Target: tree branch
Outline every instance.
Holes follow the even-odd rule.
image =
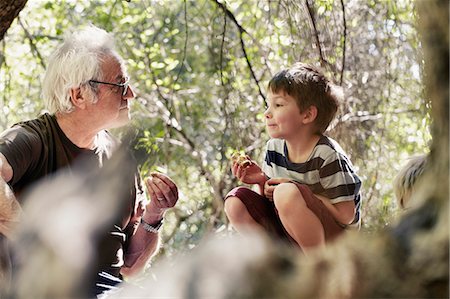
[[[27,2],[27,0],[3,0],[1,1],[0,2],[0,40],[2,40],[3,39],[6,32],[9,28],[14,19],[16,18]]]
[[[24,31],[29,41],[31,49],[37,56],[39,60],[40,64],[43,68],[44,69],[46,69],[46,64],[45,66],[44,60],[41,55],[38,49],[35,44],[32,36],[22,22],[20,16],[18,19],[18,22]]]
[[[318,50],[320,62],[320,63],[323,68],[325,64],[329,64],[327,60],[325,59],[323,54],[319,37],[319,33],[318,33],[315,21],[313,10],[311,6],[309,5],[308,0],[305,0],[305,4],[307,9],[312,28],[312,32],[315,39],[315,43]]]
[[[248,36],[249,35],[248,33],[239,23],[232,12],[230,10],[229,11],[225,5],[219,2],[217,1],[219,0],[213,0],[219,7],[220,8],[222,9],[226,16],[228,16],[236,26],[241,34],[245,32]]]
[[[250,36],[246,30],[242,27],[236,19],[232,12],[228,10],[226,6],[218,1],[219,0],[211,0],[216,3],[219,8],[222,9],[226,16],[231,19],[234,24],[235,24],[239,31],[239,33],[241,48],[245,58],[250,71],[251,75],[255,82],[257,86],[260,95],[263,99],[266,106],[266,98],[261,89],[259,81],[256,77],[254,70],[247,53],[245,43],[243,39],[243,34],[245,33]]]
[[[201,175],[204,175],[211,185],[214,191],[214,197],[217,201],[222,200],[222,196],[221,191],[212,173],[206,168],[203,166],[208,163],[206,163],[197,150],[195,142],[191,140],[184,130],[182,128],[178,120],[176,120],[169,108],[166,106],[171,102],[164,94],[161,90],[160,86],[156,83],[155,76],[150,68],[150,73],[152,77],[153,81],[156,86],[156,89],[159,96],[163,101],[152,99],[145,94],[141,94],[137,91],[141,98],[145,99],[148,102],[152,101],[156,101],[158,109],[161,113],[160,114],[161,118],[167,126],[173,129],[187,146],[189,149],[192,157],[196,161],[200,171]],[[145,102],[143,107],[146,107]],[[197,152],[197,155],[193,154]]]

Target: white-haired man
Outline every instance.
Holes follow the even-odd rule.
[[[113,39],[110,34],[94,26],[90,26],[66,37],[65,41],[50,57],[43,84],[43,95],[49,112],[35,119],[17,124],[0,134],[0,238],[5,239],[11,237],[13,225],[18,222],[21,214],[20,195],[29,185],[59,169],[72,166],[75,160],[81,156],[87,156],[97,161],[100,167],[104,159],[108,159],[117,146],[117,142],[106,130],[126,123],[129,119],[129,102],[135,95],[129,81],[123,59],[115,52]],[[122,275],[131,275],[141,271],[150,257],[158,249],[158,230],[161,225],[164,212],[175,205],[178,199],[178,189],[169,177],[158,173],[145,181],[151,200],[143,211],[141,207],[143,200],[138,179],[135,186],[131,187],[130,203],[121,220],[115,227],[111,235],[115,237],[110,248],[113,252],[99,254],[114,257],[105,268],[106,275],[101,276],[107,280],[98,283],[97,294],[104,290],[102,286],[119,282]],[[0,273],[0,280],[6,281],[9,275]],[[140,225],[134,226],[135,219],[140,219]],[[4,258],[3,269],[8,266]],[[109,274],[114,277],[108,281]]]

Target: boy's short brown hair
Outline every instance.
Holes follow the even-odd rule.
[[[323,133],[327,128],[334,117],[337,111],[339,103],[338,97],[332,93],[333,84],[329,81],[319,69],[311,65],[303,63],[296,63],[291,67],[280,71],[268,82],[268,89],[274,92],[284,91],[295,99],[300,110],[302,112],[311,106],[315,106],[318,110],[315,125],[318,133]]]

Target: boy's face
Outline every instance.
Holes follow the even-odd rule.
[[[278,138],[288,140],[295,137],[299,132],[299,130],[304,124],[304,113],[301,113],[295,99],[283,91],[275,93],[273,91],[269,91],[268,96],[268,107],[264,114],[268,133],[271,138]]]

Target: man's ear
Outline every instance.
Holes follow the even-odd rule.
[[[304,113],[304,117],[303,121],[305,124],[314,122],[317,116],[318,111],[316,106],[311,105],[306,109]]]
[[[71,88],[70,93],[71,97],[71,101],[74,106],[81,109],[84,109],[86,105],[86,99],[84,98],[80,87],[76,87],[78,88]]]

